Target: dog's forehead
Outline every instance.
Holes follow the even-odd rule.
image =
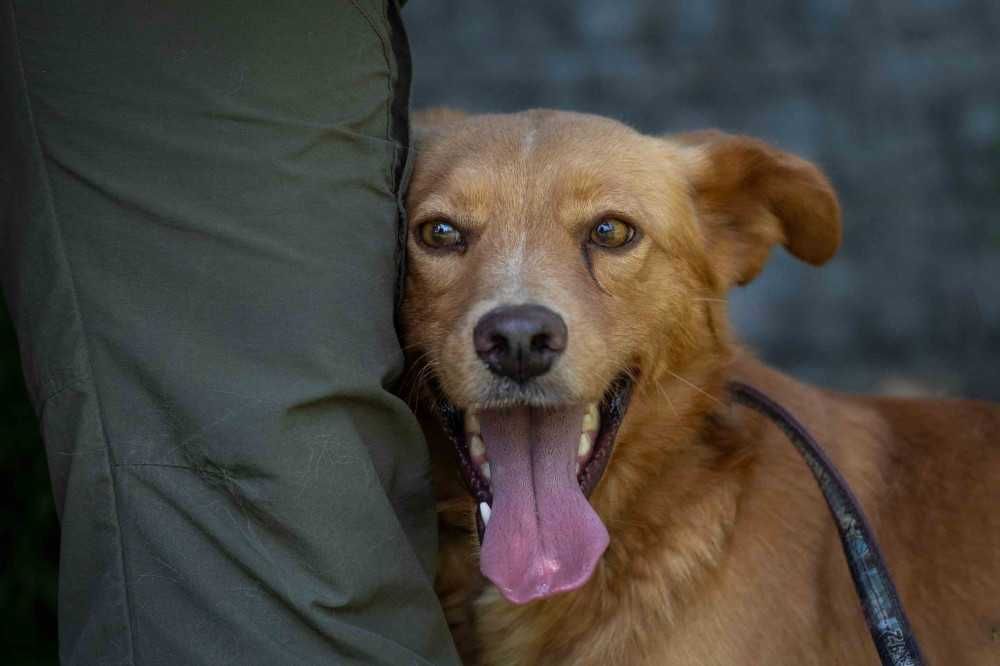
[[[557,112],[537,113],[478,116],[448,132],[437,135],[431,142],[438,144],[437,151],[451,163],[457,176],[474,175],[490,176],[507,171],[513,172],[538,171],[556,168],[580,168],[599,169],[602,164],[631,162],[630,156],[645,151],[649,139],[622,124],[607,119],[584,115]]]
[[[582,205],[602,203],[606,205],[649,196],[657,197],[673,184],[683,190],[683,179],[665,141],[643,135],[617,121],[584,114],[549,111],[534,111],[516,114],[474,116],[444,130],[430,133],[422,139],[418,154],[418,162],[410,192],[410,204],[416,207],[458,208],[472,216],[485,215],[497,208],[522,208],[533,203],[577,202]]]

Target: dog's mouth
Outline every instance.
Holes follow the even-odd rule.
[[[464,480],[477,505],[476,520],[481,546],[481,571],[513,603],[526,603],[578,588],[589,580],[610,539],[607,530],[587,499],[600,481],[610,459],[618,430],[627,410],[633,386],[632,374],[622,373],[610,385],[600,402],[549,406],[517,405],[498,408],[457,408],[438,392],[438,410],[455,447]]]

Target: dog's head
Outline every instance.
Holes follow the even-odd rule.
[[[431,379],[440,408],[457,442],[463,472],[480,505],[481,570],[513,602],[524,602],[578,587],[588,580],[608,543],[608,533],[586,498],[601,479],[632,393],[703,358],[723,358],[724,325],[705,304],[719,300],[729,286],[748,282],[760,271],[772,246],[780,243],[801,260],[820,265],[834,254],[840,239],[839,208],[828,182],[813,165],[752,139],[710,132],[663,138],[644,136],[615,121],[586,115],[550,111],[474,116],[438,111],[417,116],[416,163],[408,195],[408,273],[403,315],[404,338],[422,375]]]

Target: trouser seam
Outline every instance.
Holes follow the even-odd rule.
[[[111,448],[107,438],[103,408],[97,385],[93,378],[93,365],[85,321],[83,316],[71,263],[65,250],[59,218],[52,192],[50,175],[35,118],[27,76],[24,69],[18,34],[16,13],[13,2],[9,0],[8,5],[12,21],[14,64],[17,68],[17,74],[20,78],[30,135],[31,148],[41,166],[41,185],[49,218],[54,230],[53,249],[58,258],[67,267],[68,287],[75,316],[80,323],[82,352],[87,371],[79,379],[82,384],[84,376],[89,379],[96,404],[96,422],[105,450],[107,472],[110,478],[112,509],[114,513],[112,520],[118,541],[119,573],[124,597],[125,617],[125,632],[127,636],[127,662],[135,666],[135,659],[133,630],[134,626],[133,606],[127,579],[127,571],[123,533],[121,529],[117,480]],[[77,383],[73,382],[64,387],[56,390],[49,398]]]
[[[401,309],[405,288],[405,269],[407,256],[408,219],[405,204],[405,195],[408,187],[413,165],[410,148],[411,135],[409,120],[412,78],[412,64],[408,40],[401,18],[399,5],[393,0],[386,0],[386,17],[396,65],[390,107],[390,130],[393,140],[393,177],[394,193],[397,212],[396,277],[394,299],[393,321],[400,347],[405,348],[401,333]]]
[[[388,74],[386,82],[387,92],[387,99],[385,115],[385,130],[386,140],[392,142],[392,105],[394,82],[396,75],[393,60],[390,56],[390,47],[383,32],[379,30],[373,17],[355,0],[351,0],[351,4],[362,16],[379,39],[383,58]],[[395,159],[397,148],[393,146],[393,158],[387,169],[386,175],[387,183],[391,188],[394,183]],[[388,13],[388,3],[386,3],[386,16]]]
[[[62,379],[52,388],[43,391],[39,391],[38,395],[37,404],[42,405],[68,390],[93,382],[92,375],[85,373]],[[44,383],[43,386],[48,386],[50,383]]]

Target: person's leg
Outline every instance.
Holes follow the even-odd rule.
[[[426,451],[413,416],[384,387],[402,363],[393,323],[399,185],[403,170],[408,63],[395,9],[379,0],[245,3],[196,1],[107,4],[0,0],[0,140],[0,156],[0,279],[18,333],[27,384],[42,423],[57,505],[61,513],[60,650],[63,663],[182,664],[453,663],[455,654],[431,584],[436,539]]]

